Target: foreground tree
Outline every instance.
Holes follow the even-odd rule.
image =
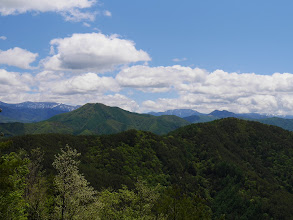
[[[61,154],[56,155],[53,164],[58,173],[54,181],[56,188],[57,194],[55,211],[54,215],[54,219],[98,219],[97,214],[99,205],[95,195],[96,195],[96,191],[92,188],[82,174],[79,173],[78,165],[79,165],[78,157],[81,155],[67,145],[66,145],[65,149],[61,149]]]
[[[29,171],[27,165],[29,161],[25,154],[25,152],[21,150],[17,153],[12,151],[10,154],[2,154],[2,149],[9,148],[12,142],[8,141],[0,143],[0,219],[27,219],[26,208],[27,208],[27,204],[23,197],[25,190],[25,178]],[[0,137],[4,136],[4,132],[0,132]],[[0,113],[3,111],[0,107]]]
[[[7,219],[5,220],[13,219],[17,219],[22,220],[27,219],[26,209],[28,205],[24,199],[25,185],[26,176],[29,171],[27,167],[29,160],[27,159],[24,150],[17,153],[13,152],[9,154],[1,155],[1,148],[5,145],[9,144],[9,142],[4,143],[0,143],[0,205],[0,219]]]
[[[48,191],[47,184],[48,184],[44,174],[45,174],[42,166],[43,158],[44,153],[39,149],[41,148],[31,149],[30,156],[30,161],[28,164],[29,173],[27,176],[26,180],[25,199],[29,205],[27,209],[28,217],[30,219],[49,219],[48,211],[48,207],[51,200],[47,192]]]

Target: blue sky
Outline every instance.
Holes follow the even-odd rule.
[[[169,109],[188,108],[207,113],[216,109],[238,112],[252,112],[276,114],[293,114],[293,67],[292,62],[293,40],[293,18],[291,1],[256,1],[214,0],[196,1],[186,0],[178,1],[168,0],[148,1],[126,0],[122,1],[68,0],[6,0],[0,2],[0,85],[2,89],[0,100],[5,102],[14,103],[26,101],[52,101],[75,105],[90,102],[99,102],[137,112],[160,111]]]

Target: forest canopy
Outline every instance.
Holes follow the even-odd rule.
[[[112,135],[92,136],[79,136],[56,134],[27,135],[1,139],[1,218],[18,218],[11,215],[16,215],[24,219],[129,219],[293,219],[293,189],[293,133],[277,127],[235,119],[223,119],[209,123],[195,124],[180,128],[164,136],[159,136],[149,132],[131,130]]]

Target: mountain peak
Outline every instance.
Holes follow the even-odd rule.
[[[153,132],[157,134],[165,134],[172,130],[185,125],[190,124],[185,120],[175,116],[164,116],[156,117],[151,115],[141,114],[130,112],[122,109],[118,107],[112,107],[99,103],[89,103],[84,105],[78,109],[74,111],[59,115],[57,115],[49,119],[48,122],[54,124],[58,123],[68,130],[68,133],[79,134],[84,134],[85,131],[92,134],[106,134],[115,133],[126,130],[133,129],[149,131]]]

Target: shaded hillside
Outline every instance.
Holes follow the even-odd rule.
[[[27,151],[40,146],[45,152],[45,167],[52,174],[52,162],[56,153],[63,147],[68,144],[82,153],[81,164],[81,170],[92,185],[97,189],[108,187],[119,189],[123,183],[131,188],[137,179],[141,178],[154,185],[158,183],[166,187],[166,191],[162,194],[160,202],[156,206],[154,212],[173,213],[165,204],[174,204],[177,208],[184,207],[182,212],[189,210],[197,210],[195,204],[191,202],[195,198],[200,198],[197,204],[202,204],[202,208],[208,206],[212,212],[213,219],[223,218],[228,219],[293,219],[293,134],[278,127],[265,125],[260,123],[229,118],[206,123],[194,124],[177,129],[166,136],[160,136],[147,132],[131,130],[117,134],[100,136],[77,136],[54,134],[18,136],[11,139],[13,143],[9,150],[14,151],[23,147]]]
[[[274,125],[290,131],[293,131],[293,119],[286,119],[276,117],[270,118],[269,118],[257,120],[260,122],[265,124]]]
[[[132,113],[121,109],[117,107],[109,107],[102,104],[87,104],[74,111],[55,116],[45,121],[36,123],[26,124],[16,123],[0,124],[1,130],[7,135],[31,134],[50,133],[59,133],[80,135],[81,134],[107,134],[116,133],[131,129],[150,131],[159,134],[165,134],[179,127],[189,124],[187,121],[175,116],[163,116],[157,117],[145,114]]]

